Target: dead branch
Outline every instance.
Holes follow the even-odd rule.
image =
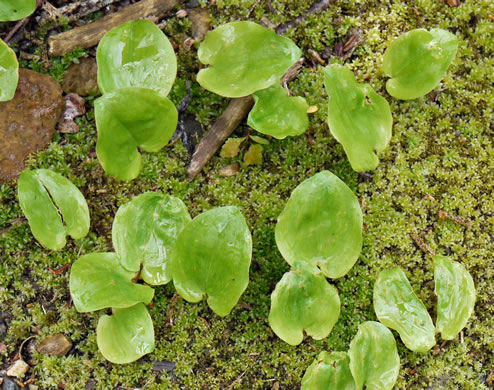
[[[50,55],[55,56],[59,56],[71,52],[77,47],[88,48],[95,46],[100,40],[110,29],[130,20],[143,19],[151,16],[160,18],[175,7],[179,2],[179,0],[142,0],[113,14],[108,15],[95,22],[84,26],[78,27],[66,32],[50,37],[48,42]]]

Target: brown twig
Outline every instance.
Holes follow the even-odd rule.
[[[49,54],[53,56],[59,56],[71,52],[77,47],[88,48],[92,47],[97,44],[107,31],[127,21],[138,19],[144,19],[151,16],[158,18],[162,17],[179,3],[179,0],[142,0],[134,4],[115,13],[106,16],[93,23],[84,26],[78,27],[63,33],[50,37],[48,41],[49,49]]]
[[[284,34],[287,30],[299,24],[306,19],[308,15],[316,13],[321,11],[327,8],[334,0],[321,0],[315,2],[305,13],[292,20],[278,26],[275,32],[280,35]]]
[[[436,254],[418,234],[412,232],[410,235],[412,239],[418,247],[424,251],[424,252],[428,253],[433,256],[437,255]]]
[[[460,225],[464,226],[468,228],[472,227],[473,223],[471,220],[458,216],[452,214],[442,210],[439,210],[437,213],[440,219],[444,220],[447,219],[452,221]]]

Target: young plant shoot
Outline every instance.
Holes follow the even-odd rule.
[[[392,117],[389,105],[385,98],[378,95],[369,84],[361,84],[357,83],[353,74],[348,68],[340,65],[331,65],[324,68],[325,78],[324,82],[328,95],[329,104],[328,109],[328,124],[332,134],[342,145],[353,169],[358,172],[374,170],[379,162],[377,153],[383,151],[389,143],[392,133]]]
[[[186,207],[180,199],[158,193],[148,192],[138,196],[119,208],[115,216],[112,229],[112,235],[113,245],[123,267],[127,270],[140,273],[141,278],[147,283],[154,285],[167,284],[171,279],[170,256],[179,235],[191,219]]]
[[[75,239],[79,239],[84,237],[88,234],[90,223],[89,211],[85,198],[75,185],[61,175],[45,169],[37,170],[26,170],[21,173],[18,183],[18,195],[20,206],[28,221],[34,237],[45,247],[52,250],[58,250],[64,247],[66,243],[66,234]]]
[[[14,52],[4,41],[0,40],[0,102],[5,101],[11,100],[14,96],[17,87],[18,81],[18,62],[16,56]]]
[[[407,348],[416,352],[425,352],[431,349],[436,343],[434,325],[430,316],[422,302],[416,296],[404,272],[398,266],[391,269],[381,271],[375,283],[373,298],[376,315],[380,322],[388,327],[397,331],[400,335],[401,339]]]
[[[387,327],[377,322],[369,321],[360,324],[356,335],[351,342],[348,354],[350,358],[350,367],[355,383],[355,390],[362,390],[363,388],[377,390],[392,390],[398,377],[400,366],[400,359],[398,354],[394,337]]]
[[[338,278],[344,276],[352,267],[358,259],[362,246],[362,214],[359,203],[356,197],[346,184],[329,171],[322,171],[302,183],[295,189],[279,217],[275,230],[276,243],[284,259],[292,266],[298,261],[306,262],[320,268],[327,278]]]
[[[252,253],[252,241],[250,232],[243,216],[236,207],[231,206],[212,209],[194,218],[184,229],[178,237],[171,258],[171,265],[173,281],[177,292],[186,300],[190,302],[199,302],[206,294],[208,304],[215,313],[221,316],[228,315],[237,302],[247,286],[249,278],[249,270]]]
[[[0,22],[14,21],[22,19],[30,15],[36,10],[37,0],[0,0]]]
[[[441,333],[441,337],[445,340],[453,340],[465,326],[473,311],[475,303],[476,295],[475,285],[471,276],[462,264],[450,260],[446,257],[438,256],[433,257],[434,265],[435,293],[438,298],[437,311],[436,332]]]
[[[278,82],[270,87],[253,93],[255,104],[248,117],[248,125],[261,133],[269,135],[279,139],[282,139],[288,136],[295,136],[304,133],[307,129],[309,124],[307,111],[308,105],[303,97],[292,97],[288,96],[287,92]]]
[[[166,97],[175,79],[177,67],[175,54],[166,36],[150,21],[138,20],[128,22],[109,31],[99,44],[97,52],[98,70],[98,85],[103,93],[102,97],[95,101],[95,115],[98,134],[96,153],[105,171],[119,180],[132,180],[139,174],[141,167],[141,156],[136,147],[140,147],[147,152],[156,152],[165,146],[171,138],[177,126],[178,114],[174,104]]]
[[[317,359],[312,363],[306,371],[302,380],[301,390],[355,390],[355,383],[350,368],[350,360],[348,354],[344,352],[334,352],[330,354],[328,352],[324,351],[319,354]]]
[[[458,47],[458,41],[455,35],[442,29],[432,29],[428,31],[424,29],[415,29],[402,35],[391,43],[384,54],[383,65],[385,74],[391,78],[386,84],[386,88],[389,94],[395,98],[405,100],[414,99],[425,95],[434,89],[445,75],[448,67],[455,57]]]
[[[259,90],[267,88],[277,83],[288,68],[296,62],[301,56],[301,51],[290,39],[277,35],[274,31],[253,22],[245,21],[226,23],[208,33],[198,50],[198,57],[201,63],[209,66],[198,73],[197,80],[202,87],[224,97],[240,97],[249,95]]]
[[[286,273],[277,285],[271,296],[271,308],[269,316],[269,323],[274,332],[283,340],[291,345],[299,345],[303,340],[303,331],[305,330],[307,334],[317,340],[327,337],[330,333],[340,314],[340,301],[336,288],[329,284],[320,270],[313,265],[303,262],[296,262],[290,272]]]

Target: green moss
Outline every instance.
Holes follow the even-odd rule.
[[[419,234],[433,250],[464,263],[476,282],[478,297],[475,312],[464,332],[464,341],[454,340],[444,345],[437,353],[413,354],[397,340],[402,366],[396,389],[487,389],[486,378],[494,369],[494,329],[492,241],[494,230],[493,170],[494,76],[494,23],[487,17],[494,14],[494,4],[488,0],[467,0],[455,9],[443,2],[424,0],[413,2],[337,1],[325,11],[307,18],[302,24],[286,33],[305,51],[310,48],[320,51],[346,39],[351,28],[361,28],[366,40],[346,62],[361,82],[368,78],[369,83],[390,102],[394,119],[393,138],[371,180],[352,171],[341,146],[333,140],[326,125],[326,94],[323,88],[321,68],[308,68],[289,86],[293,93],[307,97],[308,104],[320,107],[309,119],[313,145],[306,135],[272,142],[265,146],[262,166],[245,166],[241,156],[225,160],[216,155],[200,176],[190,183],[185,179],[189,156],[180,142],[155,154],[144,154],[144,166],[138,179],[125,184],[106,177],[94,154],[96,133],[92,111],[78,120],[82,131],[71,135],[56,135],[48,148],[29,158],[27,168],[51,168],[71,179],[85,194],[91,211],[91,234],[81,241],[70,240],[63,251],[53,253],[40,247],[33,238],[17,204],[15,184],[0,185],[0,230],[14,226],[0,236],[0,311],[7,313],[8,333],[3,341],[8,349],[0,354],[6,367],[22,341],[36,330],[39,337],[63,331],[75,344],[70,354],[62,358],[34,354],[35,364],[31,369],[40,388],[82,389],[90,382],[98,389],[125,387],[209,389],[271,389],[277,382],[282,389],[298,389],[304,372],[321,350],[346,351],[360,321],[375,320],[372,304],[372,285],[380,270],[397,264],[403,268],[418,295],[432,314],[435,306],[432,259],[414,244],[409,233]],[[236,205],[243,210],[253,235],[254,249],[249,286],[230,316],[220,318],[212,313],[205,302],[190,304],[174,297],[173,285],[157,287],[152,312],[157,342],[155,352],[132,364],[121,366],[108,364],[97,351],[95,331],[99,313],[78,314],[68,303],[68,271],[57,276],[48,270],[74,261],[81,255],[95,251],[111,250],[111,226],[116,209],[135,195],[148,190],[162,191],[182,198],[193,216],[215,206]],[[277,250],[274,238],[274,224],[292,190],[304,179],[324,169],[332,170],[356,192],[364,208],[364,248],[359,261],[347,276],[335,281],[342,304],[341,316],[329,338],[319,341],[308,339],[294,348],[274,336],[267,323],[271,291],[288,267]],[[400,33],[418,27],[439,27],[453,30],[461,41],[458,55],[438,89],[436,101],[428,97],[406,102],[392,99],[385,93],[385,78],[382,71],[382,55],[388,43]],[[195,48],[185,49],[182,43],[189,34],[189,22],[171,17],[165,31],[179,46],[179,73],[171,97],[176,104],[186,95],[186,80],[192,81],[191,111],[208,129],[228,101],[203,90],[194,81],[198,66]],[[266,17],[277,24],[298,16],[310,6],[311,1],[288,2],[273,0],[274,15],[262,1],[251,14],[252,21]],[[211,12],[214,26],[228,21],[245,19],[255,0],[219,0]],[[70,62],[78,59],[77,55],[41,66],[59,79]],[[154,360],[170,360],[178,364],[174,374],[152,372]],[[469,228],[438,217],[439,209],[471,220],[474,224]],[[242,165],[239,175],[228,178],[219,176],[218,169],[235,161]],[[243,136],[248,132],[244,123],[233,136]]]

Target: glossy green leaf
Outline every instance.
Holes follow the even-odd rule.
[[[264,134],[270,135],[278,139],[282,139],[288,136],[295,136],[304,133],[307,129],[309,125],[307,111],[308,106],[304,98],[300,97],[290,97],[287,92],[278,82],[270,87],[253,93],[255,104],[248,117],[248,125],[254,129]]]
[[[14,97],[18,82],[18,64],[15,52],[2,40],[0,38],[0,101],[8,101]]]
[[[154,285],[167,284],[171,279],[171,274],[169,258],[178,236],[191,219],[185,205],[180,199],[159,193],[147,192],[136,197],[118,209],[113,223],[112,234],[113,245],[116,253],[119,257],[121,265],[129,271],[137,272],[141,270],[141,278],[147,283]]]
[[[390,95],[398,99],[408,100],[423,96],[434,89],[445,75],[448,67],[456,55],[458,47],[458,41],[455,35],[442,29],[432,29],[428,31],[424,29],[415,29],[400,36],[391,43],[384,54],[383,63],[384,71],[391,79],[387,81],[386,88]]]
[[[356,82],[354,74],[346,67],[339,65],[331,65],[325,68],[325,86],[328,93],[329,104],[328,117],[328,123],[331,133],[342,145],[353,169],[358,172],[367,171],[375,169],[379,162],[377,154],[385,149],[389,143],[392,133],[392,117],[389,105],[385,98],[378,95],[369,84],[361,84]]]
[[[303,331],[305,330],[307,334],[317,340],[327,337],[338,319],[340,312],[340,302],[337,290],[329,284],[320,270],[315,266],[302,262],[298,262],[293,265],[292,271],[286,273],[277,285],[271,296],[271,308],[269,316],[269,323],[274,332],[284,341],[292,345],[299,345],[303,340]]]
[[[301,390],[354,390],[356,389],[354,380],[349,366],[350,362],[347,352],[335,352],[330,354],[324,351],[319,354],[317,359],[309,366],[302,380]]]
[[[14,21],[22,19],[32,14],[36,9],[37,0],[0,0],[0,22],[9,21]]]
[[[97,344],[100,351],[104,357],[112,363],[121,364],[129,363],[139,359],[146,354],[151,353],[154,349],[154,330],[152,320],[144,304],[141,303],[124,309],[112,308],[112,316],[106,315],[101,316],[98,322],[97,331]]]
[[[123,88],[103,96],[95,101],[95,115],[98,132],[98,138],[96,148],[98,158],[107,174],[115,177],[119,180],[132,180],[139,174],[141,167],[141,156],[137,149],[138,145],[146,152],[157,152],[168,143],[176,129],[178,118],[177,110],[171,101],[152,90],[134,87],[135,88]]]
[[[138,303],[142,303],[149,304],[154,295],[154,290],[150,287],[131,282],[137,273],[128,271],[121,266],[117,255],[113,253],[91,253],[80,258],[72,265],[69,284],[71,293],[75,307],[78,312],[88,312],[110,307],[115,308],[124,308],[132,306]]]
[[[246,288],[249,280],[249,270],[252,252],[252,239],[244,218],[241,213],[236,207],[231,206],[212,209],[196,217],[187,225],[179,236],[172,255],[172,274],[175,287],[178,293],[186,300],[190,302],[199,302],[206,294],[208,304],[215,313],[221,316],[226,316],[233,308]]]
[[[334,278],[342,277],[350,270],[357,260],[362,247],[362,213],[357,198],[344,182],[328,171],[322,171],[300,184],[293,192],[278,220],[275,231],[276,242],[281,253],[286,261],[292,265],[297,261],[304,261],[318,266],[327,277]]]
[[[163,96],[167,96],[175,80],[177,69],[177,62],[173,48],[164,33],[153,23],[147,20],[133,20],[111,29],[102,39],[97,50],[98,76],[98,85],[103,94],[111,93],[121,88],[132,87],[140,87],[155,90]]]
[[[444,340],[453,340],[465,326],[474,309],[476,294],[475,286],[472,277],[462,264],[453,261],[441,256],[437,256],[433,258],[434,264],[435,292],[438,298],[437,311],[436,332],[440,333]]]
[[[90,220],[88,207],[85,198],[75,185],[59,174],[45,169],[27,170],[21,173],[18,183],[18,195],[21,208],[27,218],[34,237],[44,246],[53,250],[61,249],[66,243],[66,235],[69,235],[75,239],[79,239],[86,236],[89,230]]]
[[[401,341],[411,350],[418,352],[425,352],[432,348],[436,343],[435,336],[435,329],[431,318],[425,307],[415,294],[404,272],[398,266],[391,269],[381,271],[374,285],[374,307],[378,320],[388,327],[397,331],[400,335]]]
[[[210,66],[200,71],[197,76],[197,80],[202,87],[219,95],[227,97],[240,97],[249,95],[259,90],[267,88],[278,82],[287,69],[301,57],[301,51],[290,39],[277,35],[273,30],[248,21],[225,23],[208,34],[198,49],[198,57],[202,63]]]
[[[369,321],[359,325],[358,332],[351,342],[348,354],[350,358],[350,367],[355,383],[357,390],[362,390],[365,385],[366,390],[392,390],[397,379],[400,367],[400,361],[396,346],[395,340],[391,332],[383,325],[377,322]]]

